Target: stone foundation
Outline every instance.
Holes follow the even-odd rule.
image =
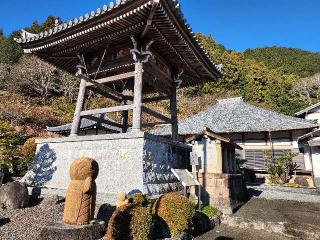
[[[97,187],[98,199],[103,202],[110,202],[113,197],[113,200],[118,192],[142,192],[151,196],[156,196],[168,192],[175,191],[179,191],[182,187],[175,177],[171,172],[170,168],[186,168],[191,147],[181,143],[173,142],[167,139],[141,132],[135,133],[103,135],[59,138],[37,140],[37,151],[32,165],[30,169],[23,179],[29,186],[33,187],[33,191],[37,191],[55,194],[64,195],[66,189],[70,181],[69,172],[70,166],[74,159],[81,157],[89,157],[95,159],[99,165],[99,174],[96,180]]]
[[[204,204],[209,204],[218,207],[220,211],[226,214],[230,214],[247,200],[247,192],[246,183],[244,178],[242,174],[225,174],[203,173],[199,173],[199,181],[203,186],[201,194],[201,198]]]

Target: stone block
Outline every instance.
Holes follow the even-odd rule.
[[[96,180],[97,188],[97,201],[110,202],[110,199],[103,199],[104,196],[113,196],[115,199],[117,192],[125,192],[138,191],[152,196],[156,196],[171,191],[179,191],[182,186],[177,180],[171,172],[170,168],[186,168],[188,163],[188,158],[191,147],[187,145],[142,132],[118,134],[59,138],[38,140],[37,151],[31,168],[23,179],[29,186],[36,187],[45,188],[46,190],[59,191],[64,194],[69,182],[69,176],[68,171],[73,160],[80,157],[87,157],[95,159],[99,166],[99,175]]]
[[[106,226],[105,222],[101,221],[94,222],[96,223],[85,225],[80,226],[74,225],[69,225],[62,223],[54,223],[44,227],[38,239],[39,240],[48,240],[46,239],[55,240],[84,240],[82,239],[90,240],[94,240],[99,239],[103,237]]]

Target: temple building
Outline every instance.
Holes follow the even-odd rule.
[[[214,64],[199,42],[184,18],[177,0],[118,0],[102,8],[61,24],[57,21],[53,28],[38,35],[22,31],[22,37],[16,40],[27,54],[33,54],[53,65],[76,76],[81,79],[76,107],[72,124],[49,130],[71,134],[67,137],[38,140],[37,151],[33,166],[23,179],[30,185],[54,194],[64,194],[68,181],[68,169],[74,159],[81,156],[94,158],[98,162],[100,171],[97,181],[98,198],[111,199],[119,192],[141,191],[150,195],[157,195],[165,192],[178,190],[180,185],[171,173],[169,168],[188,168],[191,146],[178,141],[178,124],[176,95],[177,89],[196,85],[209,81],[215,81],[222,75],[221,67]],[[87,97],[90,90],[112,100],[113,104],[100,109],[87,109]],[[171,125],[171,138],[165,138],[144,132],[145,128],[164,123]],[[166,116],[150,108],[148,104],[166,99],[170,100],[171,116]],[[81,136],[81,130],[98,131],[103,134]],[[150,122],[142,122],[142,114],[151,115],[154,120]],[[111,117],[113,113],[121,113],[121,120],[117,121]]]
[[[179,122],[179,134],[182,139],[187,139],[202,132],[205,128],[216,134],[218,134],[222,137],[229,139],[242,148],[236,150],[239,159],[247,160],[243,166],[247,170],[259,173],[265,173],[268,165],[268,163],[264,153],[269,152],[276,158],[281,157],[285,151],[298,154],[293,159],[297,166],[296,172],[301,174],[312,175],[312,164],[309,157],[309,151],[303,143],[299,142],[299,138],[320,126],[316,122],[304,119],[288,116],[255,106],[246,102],[241,98],[230,98],[218,100],[206,110]],[[163,127],[151,131],[151,133],[161,136],[170,136],[171,130],[167,127]],[[201,141],[197,144],[202,144],[203,148],[207,151],[209,146],[205,142]]]
[[[314,182],[316,187],[320,188],[320,132],[319,128],[318,128],[313,131],[302,136],[300,136],[298,140],[300,144],[304,145],[305,150],[306,149],[305,153],[305,157],[310,163],[310,169],[312,170],[312,174]],[[317,103],[307,108],[300,111],[295,114],[297,117],[313,121],[315,123],[319,124],[320,122],[320,103]]]

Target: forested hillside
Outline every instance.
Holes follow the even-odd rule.
[[[223,63],[223,77],[218,81],[191,88],[179,90],[178,98],[179,118],[183,119],[205,109],[214,102],[215,98],[221,98],[241,96],[247,101],[282,113],[291,115],[307,106],[320,100],[320,78],[316,73],[320,72],[320,55],[296,49],[289,49],[277,47],[247,50],[244,53],[228,50],[209,36],[198,34],[198,38],[217,64]],[[23,172],[30,158],[30,153],[34,148],[34,141],[27,141],[24,147],[21,147],[29,137],[48,136],[44,127],[67,123],[72,120],[79,81],[76,78],[30,55],[24,55],[22,49],[12,40],[19,33],[15,32],[6,38],[0,30],[0,132],[4,138],[0,139],[0,166],[12,169],[19,172]],[[51,27],[54,23],[54,17],[50,17],[42,24],[35,22],[26,30],[34,33],[38,33]],[[91,95],[87,108],[105,107],[109,102],[97,95]],[[168,113],[169,104],[168,100],[151,106],[163,113]]]
[[[285,73],[290,74],[294,74],[301,77],[308,77],[320,72],[320,53],[314,53],[293,48],[275,47],[264,47],[266,48],[249,49],[244,52],[244,55],[246,58],[255,59],[258,61],[263,62],[268,68],[272,69],[277,68],[281,68]]]

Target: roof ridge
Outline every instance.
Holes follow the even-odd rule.
[[[268,109],[261,107],[256,106],[247,102],[242,101],[244,102],[243,103],[249,106],[257,109],[260,110],[269,112],[273,114],[277,114],[277,115],[285,118],[289,121],[293,122],[294,123],[298,122],[302,124],[314,124],[310,122],[308,120],[299,118],[292,116],[281,113]],[[316,124],[313,125],[317,126],[316,125]]]

